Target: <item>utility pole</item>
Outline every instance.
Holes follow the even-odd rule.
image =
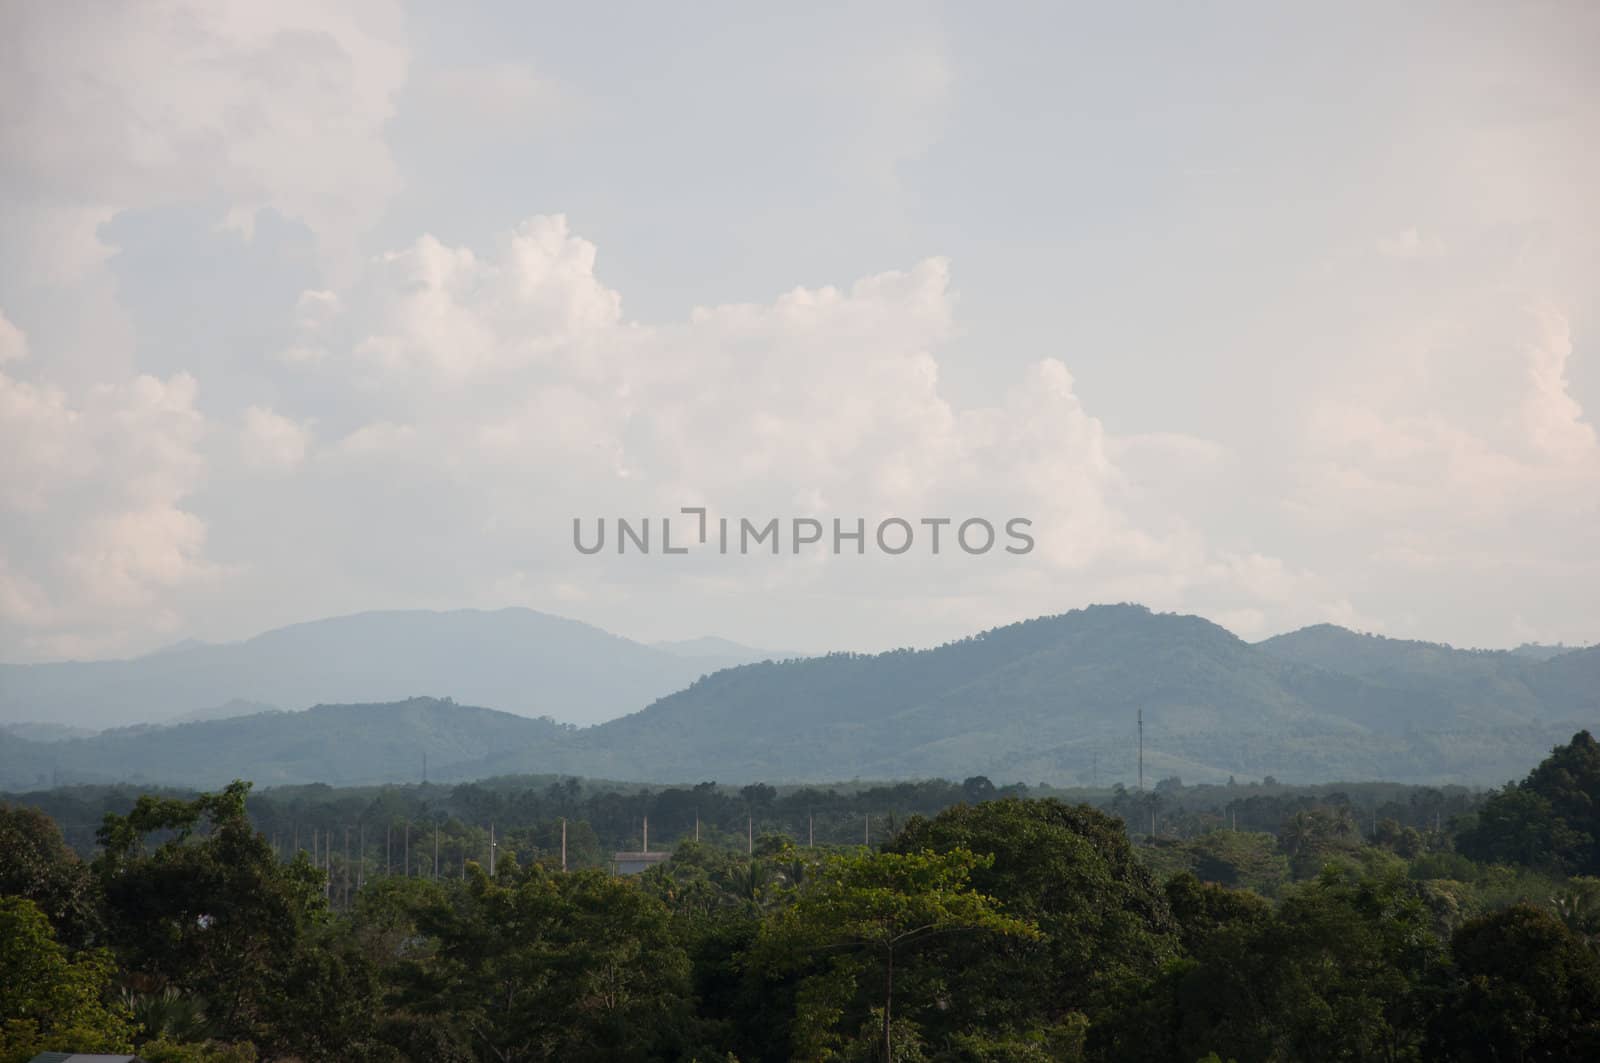
[[[491,821],[490,827],[489,848],[489,874],[492,879],[495,875],[496,851],[496,845],[493,822]]]
[[[350,829],[347,824],[344,828],[344,864],[342,876],[343,906],[348,911],[350,902],[350,856]]]
[[[814,847],[814,813],[808,812],[808,847]]]
[[[561,820],[561,868],[563,872],[567,872],[567,823],[564,816]]]
[[[365,848],[364,829],[364,822],[358,825],[358,854],[359,858],[357,874],[357,889],[358,895],[364,885]]]
[[[642,834],[643,852],[648,854],[648,817],[644,815],[643,819]]]
[[[701,840],[700,833],[700,818],[698,814],[698,808],[695,809],[695,828],[694,839],[697,843]]]
[[[439,852],[440,830],[438,823],[436,821],[432,867],[432,879],[437,880],[439,876]]]
[[[864,817],[864,844],[870,849],[870,813],[866,813]]]
[[[409,818],[403,822],[403,847],[404,873],[405,877],[410,877],[411,866],[409,860]]]
[[[747,856],[753,858],[753,818],[747,815]]]
[[[1138,789],[1143,792],[1144,786],[1143,753],[1143,732],[1142,707],[1137,714],[1138,726]]]

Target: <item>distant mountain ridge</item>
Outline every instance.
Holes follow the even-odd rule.
[[[714,670],[751,661],[760,651],[733,652],[714,646],[691,656],[644,645],[579,622],[523,608],[493,610],[369,612],[291,625],[231,644],[183,643],[131,660],[0,666],[0,722],[46,722],[96,728],[171,721],[237,700],[299,710],[314,704],[396,701],[420,695],[446,695],[528,716],[548,715],[564,722],[590,724],[632,712]]]
[[[716,671],[630,715],[581,729],[423,697],[390,704],[350,704],[161,728],[143,728],[48,744],[0,739],[0,789],[37,785],[46,777],[99,782],[136,769],[152,782],[210,786],[239,775],[265,783],[361,783],[418,779],[424,751],[437,782],[526,773],[558,773],[659,782],[811,781],[985,775],[997,780],[1102,785],[1135,781],[1135,715],[1144,713],[1146,784],[1172,774],[1191,782],[1272,775],[1289,782],[1357,779],[1494,784],[1516,775],[1579,728],[1600,726],[1600,646],[1542,660],[1502,651],[1467,651],[1356,634],[1324,625],[1251,645],[1207,620],[1123,605],[1094,607],[1013,624],[934,648],[762,662]]]

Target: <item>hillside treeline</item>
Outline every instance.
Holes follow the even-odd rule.
[[[1052,797],[996,791],[979,778],[948,785],[938,810],[909,810],[870,845],[769,829],[803,799],[815,818],[818,792],[586,790],[580,782],[471,790],[510,825],[517,800],[540,802],[526,826],[510,826],[490,868],[473,854],[452,874],[415,863],[384,871],[364,866],[349,892],[329,883],[327,852],[284,851],[270,808],[242,782],[203,796],[148,795],[103,817],[92,856],[80,858],[39,808],[11,804],[0,813],[0,1063],[47,1049],[137,1051],[150,1062],[240,1060],[1487,1060],[1600,1058],[1600,747],[1584,731],[1518,782],[1453,812],[1448,794],[1364,806],[1348,792],[1242,794],[1232,813],[1282,816],[1270,832],[1183,804],[1181,785],[1109,796],[1105,810]],[[562,801],[650,801],[688,793],[703,837],[676,843],[672,860],[631,878],[572,860],[576,827],[599,848],[595,822],[568,815],[569,867],[564,873],[539,831]],[[349,801],[425,800],[424,788],[343,796]],[[331,791],[285,799],[294,816],[341,798]],[[1157,833],[1138,829],[1153,804]],[[865,801],[872,788],[834,796]]]

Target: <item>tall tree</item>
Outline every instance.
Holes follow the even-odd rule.
[[[1587,730],[1578,732],[1567,744],[1559,746],[1520,783],[1512,784],[1485,802],[1476,819],[1457,839],[1458,848],[1473,859],[1546,867],[1570,874],[1600,875],[1600,744]]]
[[[443,1035],[474,1058],[510,1063],[525,1060],[624,1060],[654,1058],[663,1042],[669,1043],[686,1008],[688,959],[671,935],[666,908],[632,881],[589,870],[563,875],[536,865],[523,871],[512,863],[492,880],[474,864],[464,892],[441,898],[418,913],[417,926],[428,942],[423,954],[396,970],[403,1007],[426,1020],[434,1037]]]
[[[974,869],[991,865],[993,859],[960,849],[944,853],[866,853],[834,856],[820,863],[798,887],[793,904],[770,915],[763,925],[756,951],[758,961],[778,971],[811,966],[821,957],[837,958],[813,985],[811,1021],[818,1027],[833,1027],[844,1014],[843,1000],[855,991],[858,977],[870,967],[877,971],[883,1059],[891,1063],[895,1056],[894,1016],[897,963],[928,941],[959,933],[1027,938],[1039,935],[1034,924],[1003,913],[998,902],[972,888],[970,881]],[[819,1028],[811,1039],[813,1043],[828,1040],[831,1031]]]
[[[236,782],[217,794],[203,794],[191,802],[143,796],[126,816],[107,815],[98,835],[104,849],[94,866],[104,897],[109,932],[123,965],[159,986],[172,985],[207,1002],[209,1016],[223,1037],[270,1042],[269,1013],[284,1003],[285,981],[300,967],[305,934],[312,924],[326,918],[320,875],[303,857],[294,864],[280,864],[268,841],[252,828],[244,810],[249,783]]]

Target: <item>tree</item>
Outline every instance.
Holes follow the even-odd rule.
[[[1517,905],[1466,923],[1452,938],[1451,955],[1456,967],[1451,989],[1430,1030],[1430,1047],[1435,1057],[1466,1061],[1554,1059],[1571,1060],[1600,1058],[1600,958],[1550,912],[1527,905]]]
[[[1198,1058],[1209,1052],[1243,1060],[1390,1060],[1414,1058],[1426,1025],[1419,989],[1429,970],[1440,967],[1442,948],[1430,930],[1433,920],[1418,886],[1399,876],[1372,880],[1328,870],[1316,881],[1292,889],[1274,912],[1247,895],[1176,879],[1169,890],[1183,923],[1188,956],[1143,985],[1130,985],[1109,1021],[1091,1031],[1091,1045],[1102,1059],[1131,1062]]]
[[[34,901],[20,897],[0,897],[0,1063],[24,1060],[43,1050],[129,1051],[135,1028],[127,1008],[108,999],[115,968],[111,955],[103,950],[87,951],[69,960],[66,949],[57,941],[47,917]]]
[[[813,983],[810,1003],[835,1025],[842,1012],[841,1001],[855,989],[859,966],[850,961],[862,958],[877,968],[881,987],[881,1042],[885,1063],[891,1063],[895,1055],[894,1009],[897,960],[926,942],[945,935],[969,933],[1027,938],[1039,935],[1032,923],[1001,913],[1000,904],[970,887],[972,871],[994,861],[960,849],[947,852],[894,852],[839,855],[825,860],[799,887],[793,904],[771,915],[763,924],[756,952],[759,961],[777,971],[810,964],[820,956],[843,959]]]
[[[955,1023],[995,1030],[1059,1024],[1076,1012],[1095,1019],[1110,990],[1127,980],[1152,978],[1178,951],[1177,928],[1159,884],[1135,854],[1121,822],[1094,809],[1053,800],[1029,801],[1010,798],[976,805],[951,807],[931,818],[913,818],[887,848],[894,852],[965,850],[994,858],[973,868],[972,887],[1000,902],[1009,915],[1035,923],[1041,936],[980,941],[959,937],[935,943],[933,962],[949,973],[945,989],[952,1005],[938,1014],[942,1033],[953,1032]]]
[[[0,804],[0,894],[26,897],[35,901],[51,922],[59,938],[70,946],[86,945],[95,928],[96,915],[89,870],[67,845],[56,822],[37,809]]]
[[[406,1009],[427,1019],[433,1030],[409,1030],[410,1041],[442,1035],[477,1057],[508,1063],[520,1060],[621,1060],[650,1058],[664,1039],[671,1039],[686,1005],[688,965],[684,952],[671,935],[666,908],[632,881],[591,870],[562,875],[536,865],[525,870],[510,864],[493,880],[472,864],[465,890],[435,902],[417,914],[417,926],[429,943],[417,957],[402,962],[395,974]]]
[[[1600,745],[1587,730],[1576,733],[1568,744],[1556,747],[1521,783],[1509,785],[1484,803],[1475,823],[1460,833],[1456,843],[1461,852],[1475,859],[1550,868],[1570,874],[1600,875]]]
[[[108,931],[122,964],[157,987],[176,986],[185,994],[201,998],[219,1036],[272,1044],[274,1012],[287,1005],[287,981],[303,966],[308,928],[327,917],[320,875],[303,857],[294,864],[281,864],[267,841],[253,829],[244,811],[248,783],[236,782],[217,794],[203,794],[191,802],[142,796],[127,816],[107,815],[98,835],[104,850],[93,867],[103,893]],[[151,851],[152,835],[164,839]]]

